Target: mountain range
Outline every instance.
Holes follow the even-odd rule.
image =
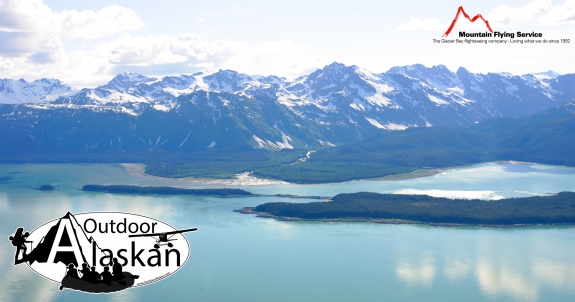
[[[55,79],[47,79],[43,78],[32,82],[27,82],[23,79],[16,80],[6,79],[0,79],[0,104],[14,104],[33,103],[48,102],[53,101],[62,96],[71,95],[76,93],[77,89],[71,87]]]
[[[468,126],[497,117],[515,118],[541,112],[575,98],[575,74],[560,75],[553,72],[518,75],[503,73],[478,74],[461,67],[454,73],[442,65],[427,67],[419,64],[392,68],[385,73],[373,73],[356,66],[348,66],[335,62],[307,75],[291,80],[275,76],[254,76],[227,70],[157,78],[134,73],[123,72],[104,85],[93,88],[75,89],[55,79],[41,79],[29,83],[23,80],[0,79],[0,140],[12,142],[0,148],[0,153],[79,151],[96,152],[142,150],[163,150],[173,152],[190,152],[242,145],[263,149],[311,149],[353,143],[390,130],[439,126]]]

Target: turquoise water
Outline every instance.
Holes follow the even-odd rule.
[[[0,177],[9,176],[13,178],[0,182],[0,237],[7,238],[20,226],[30,230],[69,211],[76,213],[92,211],[123,211],[157,218],[177,228],[198,227],[199,232],[186,235],[191,247],[191,257],[183,268],[164,281],[114,294],[93,295],[66,290],[58,292],[58,284],[44,279],[25,266],[12,266],[14,249],[7,240],[0,246],[0,301],[181,301],[575,301],[575,227],[534,227],[514,229],[446,228],[405,225],[381,225],[366,223],[333,223],[283,222],[235,213],[232,209],[285,199],[267,197],[255,198],[145,197],[81,192],[76,189],[87,183],[104,184],[172,185],[199,187],[203,185],[133,177],[116,165],[0,165]],[[491,199],[575,190],[575,168],[525,164],[495,164],[491,163],[450,170],[430,177],[393,181],[361,181],[338,184],[252,186],[243,188],[258,193],[332,196],[341,192],[371,191],[376,192],[431,192],[441,195],[479,197]],[[30,189],[45,184],[60,187],[61,191],[45,192]]]

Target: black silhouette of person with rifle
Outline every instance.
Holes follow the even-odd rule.
[[[32,243],[32,241],[30,241],[26,240],[29,235],[30,234],[27,232],[23,233],[24,229],[20,227],[16,231],[14,235],[15,236],[10,236],[9,239],[11,241],[12,245],[16,247],[16,252],[14,260],[14,265],[22,263],[26,261],[26,256],[27,256],[26,252],[27,250],[26,243]],[[23,250],[22,257],[19,261],[18,256],[21,250],[22,252]]]

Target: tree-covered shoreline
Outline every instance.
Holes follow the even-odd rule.
[[[239,189],[229,188],[201,189],[189,189],[170,187],[151,187],[143,186],[121,185],[92,185],[84,185],[81,191],[98,192],[106,193],[125,194],[154,195],[181,195],[204,196],[230,197],[245,196],[253,196],[253,194],[247,191]]]
[[[575,192],[563,192],[549,196],[539,196],[494,200],[455,200],[444,198],[439,198],[423,195],[384,194],[361,192],[348,194],[339,194],[333,198],[331,202],[289,203],[284,202],[266,203],[251,209],[252,213],[267,217],[287,218],[291,220],[301,219],[306,220],[332,220],[361,221],[377,219],[400,223],[404,222],[408,223],[412,222],[436,224],[489,225],[575,224]]]

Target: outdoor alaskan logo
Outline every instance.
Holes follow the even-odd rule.
[[[16,249],[14,261],[14,266],[25,263],[37,273],[60,284],[60,291],[65,288],[93,293],[109,293],[123,290],[127,288],[146,285],[168,277],[184,265],[190,254],[189,243],[182,233],[197,231],[197,228],[177,230],[167,224],[155,219],[139,215],[115,212],[94,212],[75,215],[69,212],[62,217],[48,222],[29,233],[20,228],[9,239]]]

